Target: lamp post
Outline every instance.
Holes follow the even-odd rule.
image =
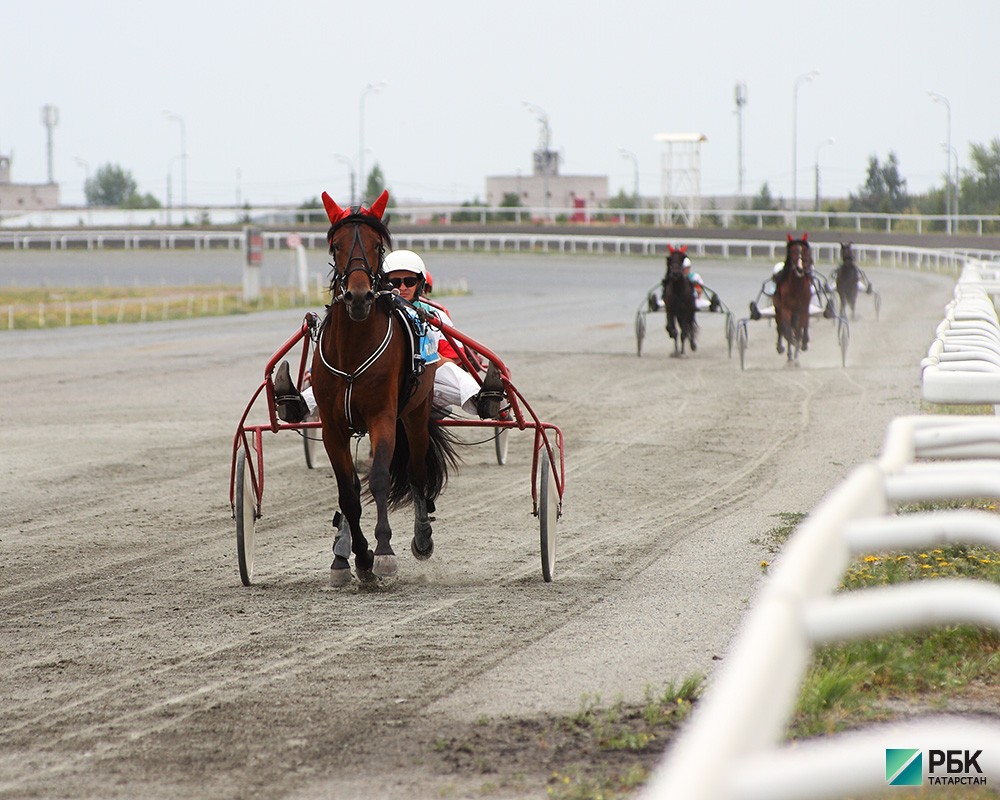
[[[637,156],[632,151],[620,146],[619,151],[623,158],[632,160],[634,171],[634,202],[636,206],[635,216],[637,224],[639,221],[639,207],[640,203],[639,194],[639,172]]]
[[[949,101],[944,96],[929,90],[928,94],[934,102],[943,104],[946,108],[947,112],[947,133],[946,156],[947,160],[946,173],[946,230],[949,235],[952,231],[952,219],[951,160],[951,109]]]
[[[163,113],[169,119],[178,122],[180,127],[181,141],[181,152],[179,156],[182,162],[181,181],[181,204],[184,209],[185,219],[186,221],[187,197],[187,163],[186,130],[183,117],[178,114],[168,110],[164,110]]]
[[[954,158],[955,165],[954,174],[955,179],[954,182],[953,206],[955,219],[955,232],[958,233],[959,222],[958,218],[959,214],[960,178],[960,171],[958,154],[954,147],[950,147],[945,143],[941,143],[942,148],[947,148]]]
[[[809,72],[797,77],[794,83],[793,100],[793,163],[792,167],[793,177],[793,227],[795,224],[795,217],[798,211],[797,198],[797,100],[799,87],[804,83],[814,80],[819,75],[819,71],[814,69]]]
[[[370,93],[378,92],[387,85],[387,81],[383,80],[376,83],[367,85],[360,95],[359,110],[359,141],[358,164],[358,195],[357,204],[364,202],[363,194],[366,189],[365,183],[364,160],[364,120],[365,98]]]
[[[523,104],[528,111],[536,116],[541,126],[539,146],[540,150],[536,165],[536,172],[540,169],[542,173],[544,198],[545,216],[546,221],[550,220],[549,209],[549,188],[551,131],[547,114],[542,108],[524,100]]]
[[[85,204],[87,207],[87,213],[88,225],[90,224],[92,219],[90,203],[87,194],[90,178],[89,167],[89,163],[85,160],[79,157],[75,157],[74,160],[77,165],[83,168],[85,173],[84,194]]]
[[[835,144],[835,137],[829,137],[827,140],[821,143],[816,147],[814,164],[815,168],[815,211],[820,212],[820,180],[819,157],[819,151],[825,146]]]
[[[333,157],[345,165],[348,169],[350,184],[350,196],[352,199],[352,203],[354,202],[355,190],[355,175],[353,162],[347,157],[341,154],[335,153],[334,152]]]
[[[744,179],[745,175],[744,162],[743,121],[743,108],[747,103],[747,90],[745,82],[741,81],[736,84],[734,93],[735,98],[737,121],[738,155],[738,184],[737,189],[738,197],[742,200],[744,192]]]
[[[166,223],[169,227],[172,223],[173,193],[172,192],[172,174],[174,163],[179,159],[183,158],[182,154],[169,158],[168,165],[168,169],[166,179]]]

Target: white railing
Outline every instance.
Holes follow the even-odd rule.
[[[992,297],[1000,293],[1000,271],[997,267],[978,261],[968,261],[954,290],[954,298],[945,309],[945,317],[938,327],[935,338],[922,362],[922,395],[925,400],[943,404],[992,404],[996,412],[1000,412],[1000,322]]]
[[[432,250],[523,252],[544,252],[570,254],[665,255],[668,245],[686,244],[695,255],[728,258],[765,258],[772,261],[784,256],[785,242],[779,235],[772,240],[728,238],[685,238],[656,236],[589,234],[584,230],[570,233],[459,231],[429,228],[425,231],[398,232],[393,237],[397,247]],[[182,248],[200,250],[216,249],[241,250],[245,247],[245,234],[241,231],[192,230],[186,231],[94,230],[81,229],[62,231],[0,231],[0,249],[28,250],[119,249],[129,250]],[[971,258],[1000,262],[1000,251],[935,249],[897,245],[853,243],[855,256],[863,265],[955,273]],[[812,242],[817,264],[839,263],[840,243]],[[290,232],[267,231],[262,233],[265,250],[287,249]],[[325,232],[294,233],[306,249],[326,249]]]
[[[274,227],[294,225],[325,226],[329,222],[322,208],[304,209],[289,205],[266,207],[200,206],[187,208],[129,209],[70,207],[29,212],[17,212],[0,209],[0,228],[17,229],[99,226],[104,228],[185,225],[238,225],[247,222]],[[983,235],[994,233],[1000,228],[1000,215],[951,215],[933,215],[819,211],[721,209],[702,208],[695,224],[707,227],[717,226],[724,229],[781,227],[787,229],[899,232]],[[542,225],[554,223],[586,226],[595,224],[628,227],[680,225],[679,214],[652,207],[614,209],[608,208],[561,208],[466,206],[447,204],[410,204],[390,208],[394,224],[440,226],[456,224],[491,225],[497,224]]]
[[[837,594],[837,587],[852,558],[865,553],[932,547],[950,543],[978,543],[1000,550],[1000,519],[984,511],[941,511],[896,515],[891,512],[900,503],[1000,496],[1000,419],[929,415],[897,418],[890,425],[880,459],[858,467],[819,504],[791,537],[769,579],[741,627],[722,668],[643,793],[645,800],[755,800],[836,798],[886,789],[884,751],[889,748],[956,749],[983,750],[980,765],[993,784],[1000,776],[1000,725],[953,718],[928,718],[800,743],[782,744],[814,646],[912,628],[965,622],[1000,629],[1000,586],[968,579],[922,581]]]

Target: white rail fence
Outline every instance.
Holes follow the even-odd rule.
[[[992,297],[1000,294],[1000,269],[980,261],[970,261],[964,268],[955,289],[954,298],[946,308],[945,318],[938,327],[927,356],[922,362],[922,395],[925,400],[945,404],[993,404],[995,412],[1000,412],[1000,323]]]
[[[642,794],[648,800],[776,800],[780,798],[838,798],[861,792],[878,792],[887,786],[885,750],[895,748],[983,751],[979,763],[995,788],[1000,776],[1000,725],[963,718],[931,717],[793,744],[782,743],[815,646],[902,630],[968,622],[1000,630],[1000,586],[969,579],[925,581],[837,594],[837,589],[852,559],[866,553],[928,548],[953,543],[981,544],[1000,550],[1000,518],[986,511],[936,511],[895,515],[897,506],[906,503],[1000,497],[1000,418],[928,415],[899,417],[890,424],[880,458],[858,467],[817,506],[791,538],[738,633],[725,663]],[[924,367],[923,397],[942,403],[1000,403],[1000,325],[990,294],[1000,292],[1000,273],[982,262],[968,262]]]
[[[495,233],[487,231],[457,232],[431,229],[424,231],[395,233],[396,246],[417,249],[491,252],[539,252],[569,254],[601,254],[658,256],[666,254],[668,245],[682,243],[699,256],[773,260],[784,253],[785,241],[777,234],[773,240],[729,238],[693,238],[654,236],[588,234],[584,231],[569,233]],[[161,249],[224,250],[243,251],[246,245],[243,231],[191,230],[187,231],[81,230],[0,232],[0,250],[92,250],[105,249],[128,250]],[[987,250],[932,249],[918,247],[853,243],[855,257],[864,265],[957,273],[970,256],[985,261],[1000,261],[1000,252]],[[839,262],[840,243],[813,242],[816,262],[834,264]],[[269,231],[262,234],[265,250],[289,249],[288,239],[292,232]],[[306,249],[325,249],[327,245],[324,233],[294,232]]]
[[[835,594],[852,557],[865,553],[928,548],[951,543],[981,544],[1000,550],[1000,518],[986,511],[937,511],[894,516],[893,509],[903,503],[1000,496],[1000,419],[926,415],[896,418],[890,425],[880,459],[858,467],[820,503],[789,540],[778,563],[743,624],[724,665],[646,789],[643,797],[658,800],[774,800],[780,798],[837,798],[886,788],[884,755],[887,748],[982,749],[981,768],[995,780],[1000,778],[1000,725],[973,722],[967,718],[926,718],[793,745],[781,743],[815,646],[907,629],[966,622],[1000,629],[1000,587],[971,579],[936,580]]]

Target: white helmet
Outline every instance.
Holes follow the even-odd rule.
[[[383,261],[382,272],[387,273],[399,270],[405,270],[426,277],[426,269],[422,258],[416,253],[410,250],[395,250],[387,255]]]
[[[691,259],[685,256],[682,263],[682,267],[684,268],[688,268],[692,267],[692,264]]]

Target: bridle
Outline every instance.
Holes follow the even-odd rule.
[[[812,275],[812,262],[803,257],[803,253],[809,253],[808,245],[804,242],[794,242],[791,244],[798,244],[798,259],[790,261],[793,271],[797,277],[801,278]],[[791,253],[789,257],[791,260]]]
[[[350,216],[339,222],[337,227],[344,225],[353,225],[352,241],[342,271],[339,266],[331,234],[330,241],[330,254],[333,260],[329,264],[333,274],[330,286],[333,305],[344,300],[347,283],[351,275],[356,272],[362,272],[366,277],[373,292],[380,295],[382,288],[382,267],[385,255],[384,242],[380,239],[378,247],[378,262],[374,267],[369,261],[368,254],[361,239],[361,229],[364,224],[373,227],[361,213],[359,207],[352,207]],[[351,266],[358,261],[361,266]]]

